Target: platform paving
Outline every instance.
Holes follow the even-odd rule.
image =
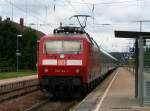
[[[112,75],[110,76],[100,85],[91,93],[78,105],[76,106],[75,111],[150,111],[150,107],[139,107],[139,105],[138,100],[134,98],[134,74],[123,68],[119,68],[115,71],[114,71]]]
[[[28,80],[35,79],[37,78],[37,75],[31,75],[33,76],[28,76],[20,77],[12,78],[0,80],[0,85],[13,83],[16,82]]]

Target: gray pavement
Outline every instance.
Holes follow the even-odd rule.
[[[126,70],[121,68],[119,68],[118,71],[118,73],[111,86],[101,106],[99,111],[117,111],[115,110],[120,111],[135,111],[139,109],[137,106],[138,106],[138,102],[137,101],[134,97],[134,75]]]
[[[134,98],[134,75],[125,69],[121,68],[119,68],[110,76],[100,85],[87,97],[86,97],[81,104],[75,107],[76,111],[150,111],[150,107],[139,107],[139,103],[138,103],[137,99]]]
[[[17,82],[22,81],[29,80],[37,78],[37,75],[31,75],[33,76],[28,76],[20,77],[12,78],[0,80],[0,85],[8,84]]]

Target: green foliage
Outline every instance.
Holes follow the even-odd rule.
[[[29,69],[35,69],[36,67],[37,55],[36,50],[37,52],[37,37],[34,31],[30,29],[26,29],[23,33],[21,48],[21,62],[22,68]]]
[[[15,24],[7,20],[3,20],[5,21],[0,21],[0,67],[5,66],[11,67],[12,68],[16,68],[16,54],[17,36],[18,34],[22,34],[23,36],[23,37],[18,39],[19,41],[19,49],[21,53],[21,57],[19,57],[20,65],[22,69],[36,69],[36,58],[37,52],[36,54],[37,48],[37,36],[33,30],[29,28],[27,28],[23,31],[21,31],[21,28],[20,28]]]
[[[34,71],[29,70],[27,71],[13,72],[4,72],[0,73],[0,79],[4,79],[17,77],[28,76],[36,74],[36,72]]]
[[[16,35],[21,32],[10,22],[6,20],[0,23],[0,58],[1,58],[5,59],[5,63],[6,61],[10,67],[15,67],[15,63],[14,65],[15,61],[16,55],[15,56],[16,46],[16,41],[15,43],[16,39]]]

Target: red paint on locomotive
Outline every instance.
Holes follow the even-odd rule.
[[[89,88],[96,84],[98,84],[99,79],[102,75],[102,63],[101,59],[102,55],[102,51],[101,51],[96,43],[93,39],[91,39],[87,33],[76,34],[72,33],[74,34],[66,34],[60,35],[55,34],[50,36],[45,36],[41,38],[39,43],[38,58],[38,76],[41,88],[53,93],[57,92],[59,86],[64,92],[68,87],[70,88],[75,87],[74,90],[75,92],[78,88],[79,89],[78,93],[79,92],[84,89],[85,94]],[[103,54],[104,57],[108,54]]]
[[[59,37],[51,36],[45,36],[41,38],[39,46],[39,50],[38,65],[38,73],[39,79],[42,79],[42,76],[77,76],[81,77],[81,82],[83,83],[87,83],[89,82],[88,77],[90,76],[87,74],[93,70],[98,70],[96,69],[100,68],[100,63],[97,58],[98,52],[99,49],[95,49],[97,48],[93,46],[94,47],[90,48],[90,44],[88,38],[85,34],[82,35],[66,37],[64,36]],[[81,41],[83,47],[82,48],[82,52],[79,53],[77,52],[69,54],[63,53],[65,54],[57,53],[50,53],[48,54],[44,53],[44,47],[45,41],[61,41]],[[81,64],[73,65],[73,63],[68,65],[67,63],[68,61],[75,62],[81,62]],[[44,60],[51,60],[53,60],[48,62],[57,62],[55,63],[45,64],[43,65]],[[62,55],[65,57],[61,58],[61,56]],[[76,72],[76,70],[79,70],[79,72]],[[90,69],[92,70],[87,70]],[[47,68],[47,72],[46,70]],[[76,61],[77,60],[79,61]]]

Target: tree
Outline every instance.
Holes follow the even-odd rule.
[[[21,32],[9,21],[7,20],[2,21],[4,22],[0,22],[0,58],[2,58],[8,61],[5,62],[7,63],[9,67],[15,67],[15,63],[14,65],[16,56],[15,54],[16,50],[16,35]]]
[[[37,52],[37,38],[36,31],[26,27],[23,31],[21,31],[22,29],[18,27],[19,25],[8,20],[3,20],[5,21],[0,21],[0,67],[3,66],[5,66],[10,67],[15,69],[16,67],[16,52],[17,36],[18,34],[22,34],[23,35],[22,38],[19,38],[19,49],[21,53],[21,57],[19,57],[20,62],[19,67],[20,65],[22,69],[36,69],[36,65],[37,55],[36,50]]]
[[[29,28],[27,29],[23,32],[23,34],[21,48],[21,55],[22,53],[21,58],[22,68],[29,69],[35,69],[36,67],[37,55],[36,51],[37,53],[37,35],[34,33],[36,32]]]

